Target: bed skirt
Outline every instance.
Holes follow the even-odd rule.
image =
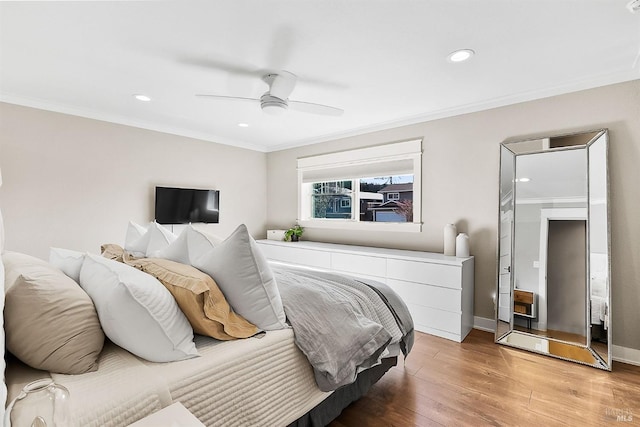
[[[359,373],[355,382],[335,390],[332,394],[311,410],[297,420],[287,426],[289,427],[323,427],[339,416],[342,411],[353,402],[359,399],[366,394],[373,385],[391,368],[397,365],[397,357],[383,358],[382,363]]]

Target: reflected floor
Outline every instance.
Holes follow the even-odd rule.
[[[551,341],[542,336],[525,335],[512,332],[500,340],[501,343],[558,357],[581,362],[590,365],[599,365],[599,362],[587,348],[582,347],[572,344],[568,344],[557,341]]]
[[[515,325],[514,330],[520,331],[539,336],[558,340],[567,342],[576,343],[582,345],[586,345],[586,337],[582,335],[578,334],[555,330],[549,329],[545,331],[541,331],[536,329],[531,328],[531,329],[523,326]]]
[[[586,337],[579,334],[575,334],[562,331],[552,330],[542,331],[535,329],[517,325],[515,325],[514,330],[520,331],[539,336],[558,340],[568,342],[578,343],[583,346],[586,342]],[[608,357],[608,345],[604,342],[593,340],[592,341],[589,346],[602,357],[606,361]]]

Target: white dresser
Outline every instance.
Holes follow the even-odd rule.
[[[354,276],[373,279],[386,284],[399,294],[407,305],[414,320],[416,330],[461,342],[473,327],[474,283],[474,257],[460,258],[433,253],[303,241],[299,242],[286,242],[270,240],[259,240],[258,243],[268,260],[330,270]]]

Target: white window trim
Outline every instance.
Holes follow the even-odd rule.
[[[399,192],[388,192],[387,195],[387,200],[390,201],[396,201],[400,199],[400,195]],[[394,197],[391,197],[391,195],[394,195]]]
[[[421,216],[421,195],[422,139],[413,140],[327,154],[301,158],[297,159],[298,183],[298,222],[302,227],[377,231],[420,232],[422,227]],[[307,195],[302,195],[304,171],[324,170],[395,161],[396,160],[411,160],[413,164],[413,174],[414,178],[413,187],[413,222],[409,223],[405,222],[397,223],[359,221],[359,203],[352,204],[354,219],[303,219],[303,198],[306,202]]]

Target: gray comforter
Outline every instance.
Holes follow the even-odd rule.
[[[359,371],[378,364],[381,358],[387,355],[387,347],[391,344],[399,344],[406,357],[413,343],[413,323],[406,307],[402,301],[391,289],[380,283],[357,280],[331,273],[286,267],[273,267],[288,321],[294,330],[296,344],[307,357],[314,369],[317,384],[322,391],[330,391],[354,381]]]

